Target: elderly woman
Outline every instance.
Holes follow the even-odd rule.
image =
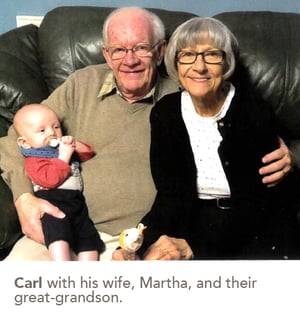
[[[272,258],[295,257],[300,253],[293,248],[297,241],[289,224],[296,225],[295,216],[289,208],[289,215],[275,196],[280,196],[282,202],[290,176],[275,188],[269,188],[262,183],[262,179],[257,170],[262,166],[261,157],[278,147],[278,141],[275,118],[270,108],[261,100],[257,100],[247,91],[238,91],[228,80],[234,71],[238,54],[238,44],[236,39],[226,26],[216,19],[196,17],[179,26],[170,39],[165,58],[167,70],[170,76],[181,83],[183,91],[164,97],[153,109],[151,115],[152,138],[151,143],[151,165],[153,177],[157,188],[157,195],[152,210],[140,221],[146,226],[144,247],[140,250],[140,256],[161,234],[185,239],[191,247],[195,259]]]

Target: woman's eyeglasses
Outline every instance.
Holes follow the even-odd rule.
[[[199,55],[201,55],[204,62],[204,63],[209,64],[221,64],[224,62],[225,56],[226,55],[224,51],[220,50],[211,50],[202,52],[188,51],[181,51],[177,52],[177,54],[176,58],[178,63],[183,64],[191,64],[195,63]]]

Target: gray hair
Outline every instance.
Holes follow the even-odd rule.
[[[103,25],[102,35],[103,37],[103,41],[104,45],[106,45],[108,40],[108,27],[110,22],[116,15],[121,13],[128,14],[129,20],[131,15],[134,13],[138,13],[146,17],[149,22],[151,27],[149,28],[152,30],[153,34],[151,34],[155,43],[157,42],[165,39],[165,27],[163,23],[159,17],[157,15],[150,11],[146,9],[138,7],[123,7],[115,10],[110,13],[107,17]]]
[[[233,73],[235,69],[237,55],[238,57],[239,49],[237,38],[232,33],[223,23],[216,19],[212,18],[195,17],[181,24],[174,32],[170,38],[165,57],[165,63],[167,71],[170,77],[178,82],[177,56],[177,52],[188,47],[194,47],[200,44],[210,44],[226,53],[223,78],[224,80],[230,77]]]

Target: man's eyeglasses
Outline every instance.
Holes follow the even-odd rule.
[[[208,51],[201,52],[187,51],[181,51],[177,52],[177,54],[176,58],[178,63],[183,64],[192,64],[196,62],[198,56],[201,55],[204,62],[204,63],[209,64],[222,64],[224,61],[226,55],[224,51],[220,50],[210,50]]]
[[[152,50],[162,41],[158,41],[157,43],[153,45],[147,44],[140,44],[136,45],[131,48],[130,49],[125,47],[119,46],[107,47],[106,49],[108,52],[112,60],[114,60],[123,59],[129,51],[131,51],[138,57],[151,57],[152,55]]]

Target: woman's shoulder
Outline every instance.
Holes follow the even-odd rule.
[[[231,114],[231,118],[235,121],[237,125],[245,127],[251,127],[253,132],[256,128],[260,129],[269,128],[274,125],[276,121],[276,117],[274,111],[272,107],[269,103],[262,99],[252,94],[248,94],[247,92],[243,91],[237,91],[232,101]]]
[[[249,93],[246,91],[237,90],[232,101],[236,109],[239,109],[238,113],[241,115],[249,117],[256,117],[257,119],[262,118],[266,116],[269,117],[274,115],[274,109],[273,109],[271,104],[256,95],[252,93]]]
[[[181,99],[181,91],[179,91],[166,95],[156,103],[153,109],[155,111],[162,111],[162,112],[166,111],[173,110],[177,107],[177,108],[180,107]]]

